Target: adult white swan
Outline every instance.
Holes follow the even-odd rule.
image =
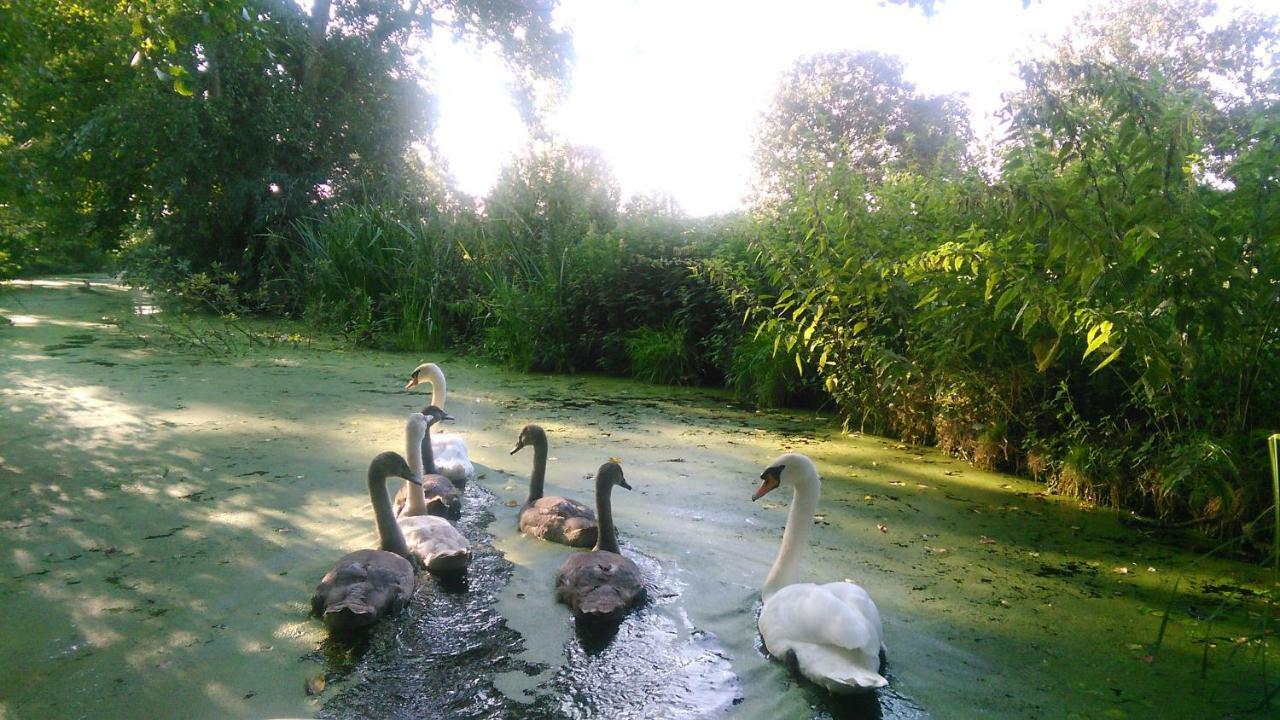
[[[753,501],[781,485],[795,488],[779,552],[762,589],[764,605],[758,621],[758,627],[769,654],[778,659],[793,658],[803,676],[832,692],[843,693],[865,692],[887,685],[887,680],[879,674],[883,627],[878,610],[865,590],[849,581],[819,584],[797,582],[797,566],[808,540],[821,489],[820,477],[812,461],[801,453],[786,453],[774,460],[761,475],[762,483],[753,496]]]
[[[474,466],[470,460],[465,441],[458,435],[451,434],[443,436],[436,435],[431,438],[433,452],[438,472],[447,477],[456,484],[464,484],[475,477]],[[434,363],[423,363],[413,370],[405,389],[410,390],[422,382],[431,383],[431,404],[442,409],[446,409],[447,389],[445,377],[440,367]]]

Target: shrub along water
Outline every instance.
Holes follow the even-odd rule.
[[[1149,1],[1129,3],[1082,24],[1076,44],[1064,43],[1053,57],[1022,66],[1025,88],[1009,100],[1010,134],[979,164],[957,100],[920,95],[903,77],[900,62],[873,54],[838,54],[803,60],[784,82],[760,136],[758,195],[748,215],[695,221],[659,197],[620,202],[617,184],[596,152],[554,145],[529,151],[506,168],[482,204],[437,191],[429,201],[385,201],[354,196],[276,231],[269,275],[274,296],[308,320],[364,341],[403,348],[476,350],[522,370],[619,372],[654,382],[723,384],[758,405],[834,403],[849,426],[936,445],[977,465],[1029,473],[1055,490],[1215,533],[1251,532],[1262,546],[1271,491],[1261,439],[1280,425],[1280,208],[1280,89],[1256,62],[1278,46],[1275,23],[1247,17],[1213,33],[1198,26],[1207,4]]]

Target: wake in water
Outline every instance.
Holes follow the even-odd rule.
[[[624,551],[642,568],[649,600],[633,612],[611,634],[576,634],[564,645],[565,662],[551,678],[529,691],[531,703],[510,699],[494,686],[494,675],[517,670],[534,676],[550,668],[519,660],[525,641],[495,610],[496,596],[509,580],[514,566],[492,547],[492,536],[487,533],[494,495],[478,484],[470,484],[465,493],[464,511],[457,528],[473,543],[473,561],[464,581],[447,582],[425,573],[419,576],[416,594],[406,615],[380,624],[357,646],[328,645],[326,680],[346,685],[324,705],[319,717],[438,718],[655,718],[696,718],[721,715],[742,699],[742,689],[728,659],[712,634],[695,628],[679,604],[681,586],[665,573],[661,564],[629,547]],[[568,610],[550,622],[573,623]]]

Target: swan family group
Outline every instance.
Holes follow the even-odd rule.
[[[431,437],[431,427],[454,418],[444,410],[447,390],[443,372],[435,363],[424,363],[414,370],[405,389],[426,381],[432,388],[431,405],[410,415],[406,425],[406,456],[387,451],[373,458],[366,475],[379,539],[379,549],[359,550],[343,556],[321,581],[312,600],[312,609],[333,633],[360,630],[407,605],[415,587],[415,568],[443,575],[464,572],[472,559],[469,541],[451,524],[461,513],[461,490],[475,473],[464,442],[459,436]],[[758,628],[769,655],[793,665],[804,677],[833,692],[845,693],[871,690],[888,684],[879,672],[883,646],[880,613],[864,589],[848,581],[819,584],[798,582],[799,557],[807,544],[820,493],[820,479],[813,461],[800,453],[779,455],[763,472],[753,502],[781,485],[795,490],[779,553],[764,583]],[[533,461],[528,498],[519,514],[519,529],[530,536],[590,551],[571,553],[555,574],[555,599],[569,606],[582,627],[616,624],[645,597],[641,570],[619,550],[611,510],[612,487],[631,489],[616,458],[602,464],[595,474],[595,511],[570,498],[543,495],[549,444],[543,428],[530,423],[521,430],[512,454],[532,445]],[[393,477],[406,481],[392,502],[386,484]]]

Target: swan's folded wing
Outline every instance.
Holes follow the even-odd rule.
[[[878,611],[872,618],[847,604],[842,597],[821,586],[810,584],[797,584],[784,587],[767,600],[759,618],[759,629],[771,652],[777,650],[776,645],[791,643],[810,643],[863,651],[873,655],[879,651],[880,637]]]
[[[865,618],[869,626],[874,632],[874,638],[882,645],[883,634],[881,618],[877,607],[866,590],[859,586],[850,582],[837,582],[820,585],[820,588],[836,596],[846,605]]]

